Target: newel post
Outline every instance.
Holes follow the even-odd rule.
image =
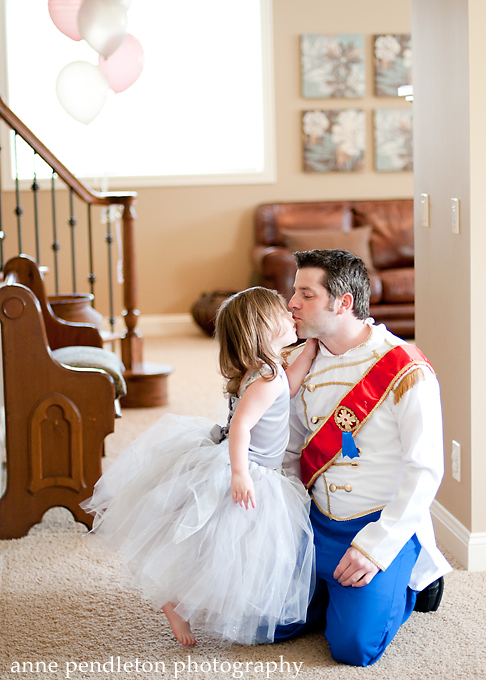
[[[137,279],[135,249],[135,233],[134,224],[136,217],[134,205],[135,197],[128,197],[124,200],[123,223],[123,298],[124,310],[122,314],[125,322],[126,330],[121,340],[122,360],[128,372],[141,366],[143,359],[143,340],[137,328],[140,313],[137,307]]]
[[[168,365],[143,362],[143,339],[137,328],[140,313],[137,307],[137,284],[134,222],[136,218],[134,207],[135,196],[125,196],[123,200],[124,209],[123,218],[123,262],[124,282],[123,293],[125,310],[121,313],[125,320],[126,332],[121,338],[122,360],[126,369],[124,376],[127,387],[127,395],[121,399],[121,405],[125,407],[149,407],[166,405],[168,400],[168,377],[172,371],[172,367]]]

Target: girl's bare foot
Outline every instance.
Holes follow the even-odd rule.
[[[184,620],[179,614],[175,612],[175,606],[170,602],[161,607],[167,618],[175,636],[180,643],[185,646],[189,646],[195,644],[196,640],[191,630],[189,623]]]

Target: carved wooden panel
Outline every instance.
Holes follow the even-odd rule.
[[[82,488],[86,486],[83,475],[83,464],[82,453],[83,449],[82,420],[79,411],[73,402],[61,394],[55,393],[44,397],[34,408],[29,419],[29,462],[30,476],[28,490],[32,493],[51,486],[60,486],[70,488],[78,492]]]

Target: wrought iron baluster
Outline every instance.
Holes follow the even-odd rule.
[[[36,260],[39,265],[40,263],[40,246],[39,233],[38,210],[38,194],[39,186],[36,180],[36,158],[37,154],[34,150],[34,164],[33,183],[31,187],[33,192],[34,208],[34,217],[35,233],[36,255]]]
[[[106,239],[108,251],[108,276],[109,298],[109,306],[110,314],[109,319],[110,329],[113,334],[114,330],[115,321],[114,312],[113,287],[112,255],[113,236],[111,232],[111,222],[110,205],[106,209],[107,231]]]
[[[52,248],[54,255],[55,290],[56,294],[59,294],[59,282],[58,259],[58,252],[60,248],[60,244],[57,240],[57,232],[56,211],[55,188],[55,173],[53,169],[51,177],[51,189],[52,207],[53,229],[53,239]]]
[[[96,281],[96,277],[94,273],[93,243],[92,234],[92,223],[91,204],[89,203],[87,204],[88,208],[88,238],[89,260],[89,268],[88,281],[90,285],[90,293],[94,296],[94,285]],[[94,307],[95,306],[94,297],[90,304]]]
[[[73,201],[74,192],[72,188],[70,190],[70,216],[68,222],[71,229],[71,245],[72,267],[73,292],[76,293],[76,268],[75,245],[75,232],[76,220],[74,216],[74,212]]]
[[[15,181],[16,201],[16,206],[14,212],[17,216],[18,245],[19,254],[23,253],[22,252],[22,241],[21,220],[21,216],[23,213],[23,209],[20,203],[19,181],[18,170],[17,145],[17,131],[14,134],[14,145],[15,167],[15,173],[16,177]]]
[[[1,160],[1,154],[2,148],[0,145],[0,271],[3,271],[4,257],[3,247],[3,243],[5,236],[3,229],[3,221],[2,200],[2,174],[1,169],[2,165]]]

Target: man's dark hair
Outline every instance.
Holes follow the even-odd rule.
[[[351,293],[354,300],[353,314],[359,319],[364,320],[369,316],[370,286],[370,281],[368,273],[362,259],[345,250],[335,249],[331,250],[316,250],[293,253],[298,269],[309,268],[318,268],[323,270],[322,284],[326,289],[332,301],[345,293]]]

